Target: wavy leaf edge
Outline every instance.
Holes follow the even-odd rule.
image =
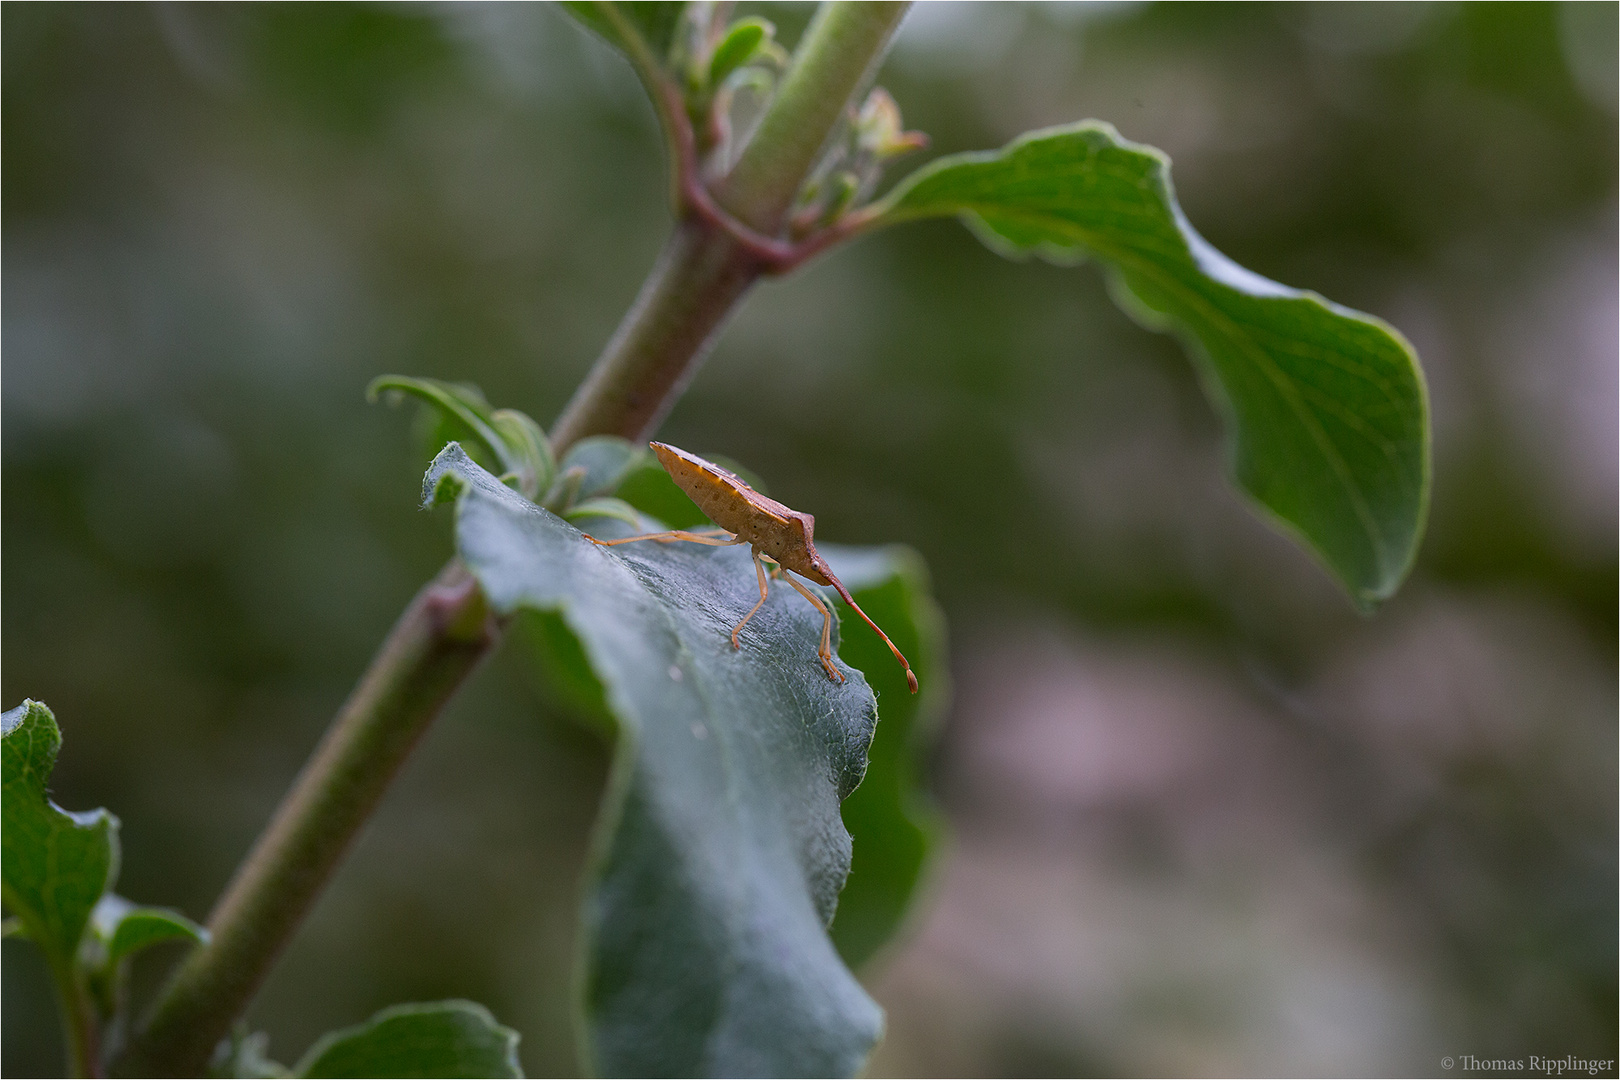
[[[577,641],[614,717],[617,741],[588,856],[578,987],[588,1067],[609,1074],[854,1074],[882,1031],[882,1013],[839,957],[827,929],[849,869],[849,838],[838,804],[860,780],[876,719],[875,703],[861,673],[845,667],[846,682],[831,682],[813,656],[822,618],[790,590],[780,589],[756,616],[739,654],[725,633],[758,594],[745,550],[677,544],[600,549],[557,515],[522,500],[452,444],[437,457],[424,482],[430,492],[458,485],[456,548],[499,613],[554,612]]]
[[[906,177],[870,209],[871,228],[936,217],[957,216],[989,249],[1015,261],[1035,257],[1064,267],[1093,259],[1104,267],[1114,301],[1145,329],[1174,333],[1193,356],[1206,392],[1225,423],[1227,470],[1262,518],[1312,552],[1348,591],[1354,604],[1365,611],[1394,594],[1410,571],[1426,525],[1432,479],[1428,389],[1415,350],[1398,330],[1382,319],[1334,302],[1315,292],[1283,285],[1245,268],[1208,243],[1191,224],[1175,197],[1168,156],[1154,147],[1124,139],[1112,125],[1095,119],[1025,132],[998,150],[966,152],[939,158]],[[1359,574],[1329,542],[1276,506],[1246,477],[1245,430],[1211,348],[1195,328],[1177,314],[1154,307],[1128,280],[1133,273],[1170,293],[1185,292],[1166,265],[1179,257],[1206,280],[1245,298],[1302,303],[1326,316],[1370,329],[1388,341],[1405,361],[1421,450],[1405,507],[1394,530],[1380,528],[1366,494],[1344,457],[1292,393],[1283,389],[1284,374],[1266,372],[1337,476],[1373,554],[1375,573]],[[1022,242],[999,231],[983,211],[1007,213],[1004,207],[990,208],[962,197],[908,206],[931,183],[960,170],[1007,164],[1045,143],[1077,139],[1091,150],[1119,150],[1150,159],[1149,181],[1183,248],[1157,264],[1123,255],[1070,223],[1072,243]],[[1264,346],[1231,334],[1242,351],[1266,356]],[[1029,217],[1050,228],[1052,221],[1032,212]]]

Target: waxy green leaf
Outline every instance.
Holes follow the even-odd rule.
[[[292,1071],[294,1077],[351,1078],[445,1078],[522,1077],[517,1055],[518,1033],[497,1023],[485,1007],[471,1002],[454,1000],[436,1003],[399,1005],[382,1010],[361,1025],[331,1033],[319,1040]]]
[[[882,1013],[843,964],[826,932],[851,863],[851,844],[838,805],[860,782],[877,717],[873,695],[860,673],[841,665],[844,683],[830,681],[815,658],[823,619],[797,594],[778,585],[732,650],[730,630],[759,597],[747,548],[649,543],[603,549],[561,519],[523,500],[452,445],[438,457],[424,484],[432,493],[450,473],[458,478],[457,549],[498,613],[553,616],[577,639],[617,726],[614,762],[602,809],[585,906],[583,989],[589,1056],[605,1075],[850,1075],[860,1067],[881,1029]],[[604,537],[633,533],[620,522],[599,517]]]
[[[1393,594],[1412,565],[1425,522],[1430,482],[1429,420],[1425,386],[1414,352],[1395,330],[1379,320],[1248,272],[1215,250],[1194,231],[1173,196],[1167,158],[1157,150],[1128,142],[1106,123],[1088,122],[1026,134],[998,152],[954,155],[934,162],[903,181],[873,211],[880,225],[936,216],[959,216],[990,248],[1010,257],[1037,255],[1063,264],[1094,257],[1109,270],[1116,298],[1140,323],[1180,334],[1198,360],[1207,389],[1228,422],[1231,467],[1238,483],[1284,527],[1315,551],[1363,609]]]
[[[64,811],[47,798],[48,783],[62,740],[51,710],[41,703],[30,700],[0,716],[0,776],[4,791],[0,798],[0,886],[6,906],[20,920],[28,937],[39,945],[58,979],[72,978],[77,950],[98,901],[116,878],[118,862],[117,819],[104,809],[75,813]]]

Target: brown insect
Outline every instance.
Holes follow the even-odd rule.
[[[710,532],[675,530],[607,541],[586,537],[602,547],[649,540],[662,542],[687,541],[714,546],[751,545],[761,598],[731,631],[731,644],[739,649],[739,632],[768,599],[768,577],[763,559],[767,558],[777,565],[768,576],[783,578],[824,616],[818,656],[827,676],[837,683],[845,679],[833,664],[830,643],[832,614],[823,600],[784,571],[790,571],[814,582],[832,587],[882,638],[905,671],[911,693],[916,693],[919,686],[907,660],[889,638],[862,610],[813,545],[814,518],[758,493],[737,475],[702,458],[664,443],[652,442],[650,446],[669,475],[720,528]]]

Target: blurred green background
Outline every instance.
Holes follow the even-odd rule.
[[[747,464],[833,541],[911,543],[927,557],[951,625],[956,700],[928,769],[954,835],[907,932],[865,975],[891,1018],[873,1075],[1438,1074],[1441,1055],[1616,1057],[1616,5],[1610,4],[1193,5],[922,4],[911,15],[881,76],[936,153],[997,146],[1026,129],[1096,116],[1169,153],[1187,215],[1216,246],[1258,272],[1389,319],[1420,349],[1433,396],[1436,483],[1430,531],[1412,581],[1372,620],[1360,619],[1311,560],[1255,518],[1221,478],[1220,430],[1177,346],[1119,315],[1094,270],[1003,263],[952,222],[915,226],[863,241],[756,291],[661,435]],[[634,295],[669,226],[653,116],[625,63],[552,8],[526,5],[7,5],[3,10],[3,706],[44,699],[65,729],[54,797],[68,809],[107,805],[124,819],[123,894],[202,917],[397,612],[448,553],[448,515],[416,511],[422,459],[406,413],[364,404],[364,384],[383,371],[475,381],[499,404],[554,418]],[[288,1061],[321,1033],[397,1001],[470,996],[520,1031],[531,1075],[576,1071],[567,989],[577,877],[606,759],[596,742],[567,725],[511,649],[485,667],[428,738],[250,1012]],[[5,943],[2,1072],[49,1076],[62,1068],[46,978],[27,944]],[[791,43],[809,8],[762,5]]]

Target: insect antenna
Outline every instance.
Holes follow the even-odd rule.
[[[828,573],[829,581],[844,600],[884,641],[904,670],[910,692],[914,694],[918,692],[918,681],[907,660],[882,629],[861,609],[845,586],[835,577]]]

